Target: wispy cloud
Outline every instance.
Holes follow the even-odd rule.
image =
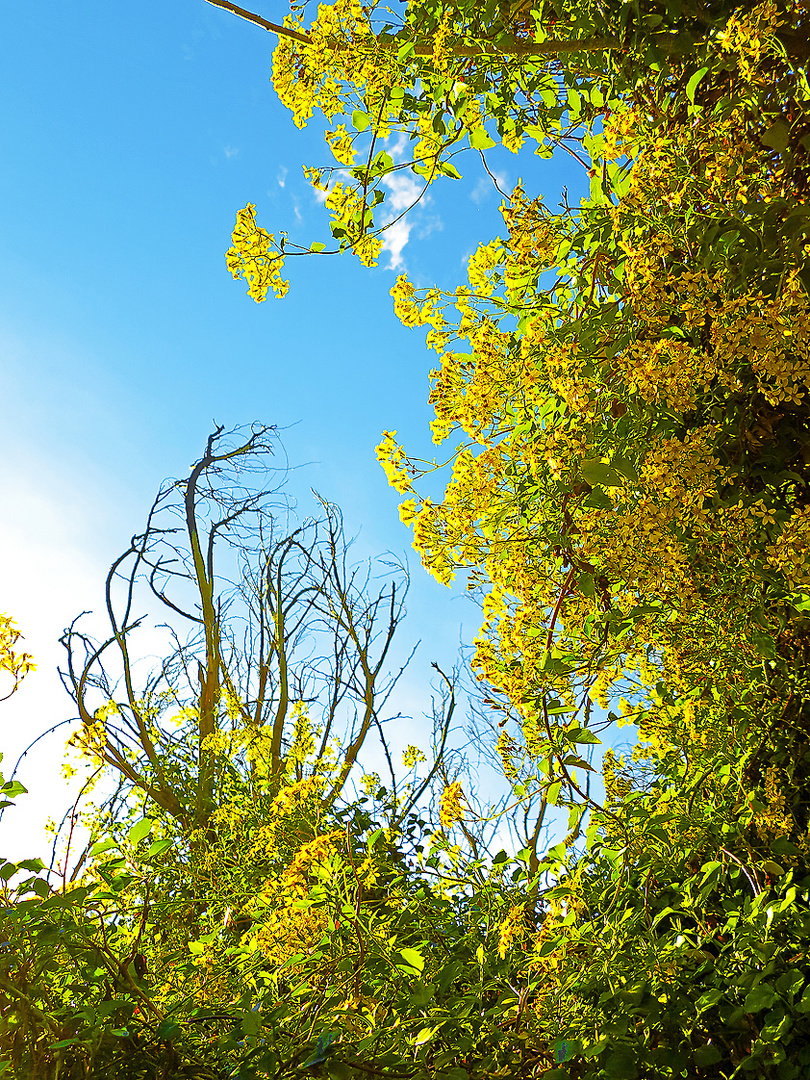
[[[277,178],[278,186],[283,189],[286,183],[286,178],[288,171],[287,167],[281,166],[278,171]]]
[[[227,144],[223,151],[227,159],[229,160],[233,157],[238,156],[240,152],[240,148],[234,148]]]
[[[382,182],[387,191],[386,205],[387,209],[382,224],[394,223],[383,233],[383,250],[389,254],[389,270],[400,270],[404,265],[403,251],[409,240],[413,229],[418,225],[424,225],[420,212],[430,201],[429,196],[423,195],[420,204],[399,220],[395,220],[414,204],[422,192],[423,185],[413,173],[404,169],[400,169],[387,175]],[[405,152],[407,141],[405,135],[400,135],[399,139],[390,149],[391,156],[395,163],[400,163],[407,157]],[[428,227],[428,232],[438,226],[434,223]]]
[[[487,176],[480,176],[477,181],[470,194],[470,198],[477,205],[481,205],[494,194],[498,194],[495,184],[491,178]],[[494,171],[492,175],[495,179],[499,188],[503,191],[507,191],[509,186],[509,181],[506,173]]]

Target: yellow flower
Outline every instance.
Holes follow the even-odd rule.
[[[409,769],[413,767],[420,762],[425,762],[426,758],[422,751],[417,746],[409,745],[402,755],[403,765]]]
[[[500,924],[498,952],[500,958],[504,959],[515,940],[520,940],[525,937],[524,904],[519,904],[511,907],[505,920]]]
[[[258,303],[266,299],[268,289],[272,289],[278,298],[283,298],[288,290],[290,281],[282,279],[280,272],[284,262],[284,254],[275,236],[256,225],[254,204],[249,204],[237,213],[237,222],[232,235],[233,245],[226,254],[228,268],[235,279],[243,278],[249,285],[248,294]]]
[[[384,431],[382,440],[376,448],[376,455],[387,476],[390,485],[398,491],[405,493],[412,490],[412,480],[406,465],[407,460],[401,447],[395,442],[394,437],[397,431]]]
[[[440,802],[440,822],[443,828],[450,829],[458,822],[463,820],[464,815],[461,803],[463,796],[462,787],[460,781],[455,781],[446,787],[442,794]]]

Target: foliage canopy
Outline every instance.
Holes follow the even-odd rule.
[[[342,768],[316,755],[302,728],[269,774],[233,782],[180,839],[169,833],[173,810],[158,799],[140,823],[108,823],[114,838],[78,887],[52,890],[36,875],[7,896],[4,1018],[16,1075],[114,1066],[122,1075],[305,1075],[443,1078],[510,1076],[580,1080],[750,1075],[795,1080],[810,1070],[810,685],[810,351],[808,14],[800,3],[603,3],[412,0],[396,12],[350,0],[320,6],[314,20],[297,4],[279,27],[221,0],[209,0],[279,34],[273,85],[300,127],[319,109],[335,165],[306,171],[329,211],[334,245],[373,265],[381,250],[387,175],[406,168],[424,181],[459,180],[463,150],[484,160],[494,146],[545,157],[563,147],[588,171],[590,196],[555,212],[521,183],[503,200],[504,235],[480,246],[456,290],[420,289],[401,276],[391,293],[405,325],[429,327],[427,344],[441,357],[431,376],[434,443],[448,447],[445,463],[418,459],[385,432],[378,451],[426,569],[445,584],[462,572],[484,609],[473,663],[492,720],[484,724],[513,796],[503,813],[521,822],[524,846],[516,858],[486,849],[482,822],[444,756],[451,687],[420,797],[439,784],[432,803],[371,790],[370,801],[322,798]],[[251,205],[240,211],[227,264],[256,300],[286,292],[285,259],[318,249],[265,231]],[[635,749],[619,756],[600,739],[614,725],[636,728]],[[544,827],[549,806],[567,813],[567,835],[549,848]],[[448,472],[440,502],[421,494],[427,473]],[[411,158],[393,160],[395,134]]]

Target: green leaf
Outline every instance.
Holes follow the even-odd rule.
[[[577,755],[572,754],[570,755],[566,755],[563,761],[564,765],[582,769],[586,771],[593,772],[595,771],[592,765]]]
[[[801,854],[801,849],[790,841],[783,837],[776,837],[771,844],[771,849],[772,853],[780,855],[797,855]]]
[[[425,961],[420,952],[412,948],[399,949],[399,953],[408,965],[420,972],[424,971]]]
[[[571,1060],[576,1054],[580,1052],[580,1044],[575,1041],[563,1039],[558,1039],[552,1045],[555,1063],[561,1064]],[[548,1072],[544,1075],[548,1078]]]
[[[435,169],[440,173],[454,179],[461,179],[462,177],[460,173],[452,163],[448,161],[438,161]]]
[[[687,83],[686,90],[686,95],[689,101],[694,105],[695,93],[698,85],[708,71],[708,67],[704,66],[695,72],[690,78]]]
[[[436,984],[428,984],[418,981],[411,986],[410,1001],[411,1006],[418,1008],[423,1008],[429,1004],[435,994],[436,988]]]
[[[17,864],[18,868],[28,870],[33,872],[37,872],[45,869],[45,865],[39,857],[34,859],[26,859]]]
[[[94,844],[90,851],[89,855],[99,855],[110,850],[118,847],[117,840],[109,839],[104,841],[100,841]]]
[[[180,1032],[180,1027],[178,1023],[173,1020],[167,1018],[161,1022],[157,1030],[157,1035],[159,1039],[166,1041],[170,1040],[177,1036]]]
[[[763,983],[754,988],[746,997],[743,1006],[744,1012],[749,1014],[758,1012],[766,1008],[770,1008],[776,997],[773,987],[766,983]]]
[[[760,140],[763,144],[772,148],[782,154],[788,146],[789,138],[789,126],[780,120],[776,120],[771,127],[760,136]]]
[[[600,486],[596,486],[584,501],[583,506],[590,508],[603,509],[605,510],[612,509],[613,505],[612,501]]]
[[[703,874],[701,880],[701,884],[705,883],[710,878],[718,876],[723,864],[717,861],[710,861],[702,866]]]
[[[483,126],[481,126],[469,132],[469,141],[471,148],[482,150],[488,149],[494,147],[496,143]]]
[[[565,733],[567,740],[573,743],[588,744],[594,745],[601,744],[601,740],[592,732],[587,729],[580,727],[575,727],[567,730]]]
[[[592,486],[600,485],[605,487],[622,486],[623,479],[619,472],[610,465],[597,460],[585,460],[581,466],[581,476]]]
[[[15,797],[19,794],[27,793],[28,789],[23,784],[16,780],[12,780],[5,783],[0,790],[2,790],[3,794],[11,798]]]
[[[751,634],[753,644],[761,656],[766,659],[773,659],[776,654],[776,646],[774,638],[772,636],[756,631]]]
[[[608,1042],[608,1038],[604,1037],[582,1049],[582,1056],[587,1059],[592,1059],[598,1056],[607,1048]]]
[[[326,246],[323,242],[313,242],[310,246],[310,252],[316,253],[320,252],[324,250]]]
[[[370,123],[370,118],[368,114],[361,110],[355,110],[352,115],[352,124],[357,131],[361,132],[366,130]]]
[[[714,988],[707,991],[696,1000],[696,1005],[701,1012],[716,1005],[723,997],[723,991],[717,988]]]
[[[633,1080],[638,1075],[636,1065],[635,1054],[630,1047],[619,1045],[612,1050],[603,1065],[605,1075],[613,1080]]]
[[[261,1028],[261,1013],[257,1010],[248,1010],[243,1015],[241,1021],[241,1026],[242,1034],[246,1036],[257,1036]]]
[[[128,841],[135,846],[142,840],[150,833],[153,826],[153,821],[148,818],[143,818],[129,829],[127,836]]]
[[[707,1044],[696,1049],[693,1054],[694,1061],[697,1066],[701,1068],[718,1063],[722,1058],[722,1054],[716,1046],[711,1044]]]
[[[584,596],[589,598],[595,596],[595,585],[593,576],[590,574],[582,574],[577,579],[577,586],[580,593]]]
[[[319,1037],[315,1046],[313,1055],[300,1066],[301,1069],[309,1068],[313,1066],[318,1065],[325,1061],[327,1052],[329,1048],[339,1037],[340,1032],[330,1031]]]
[[[173,846],[174,841],[165,837],[164,839],[153,841],[146,853],[146,857],[151,859],[163,853],[171,847]]]
[[[546,650],[543,655],[541,666],[541,670],[553,674],[565,675],[570,673],[572,669],[561,657],[552,655],[551,651]]]
[[[780,976],[775,985],[776,990],[781,994],[787,995],[791,998],[795,996],[802,988],[804,981],[804,975],[802,971],[798,969],[791,969]]]
[[[637,482],[639,478],[638,473],[633,463],[628,459],[621,456],[614,456],[611,462],[611,466],[617,470],[623,476],[628,480],[632,482]]]

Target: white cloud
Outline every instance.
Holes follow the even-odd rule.
[[[283,189],[285,186],[286,178],[288,171],[287,167],[281,166],[278,171],[277,180],[279,187]]]
[[[382,224],[394,223],[383,233],[383,250],[389,254],[389,262],[388,269],[398,270],[404,266],[404,259],[402,253],[409,240],[413,228],[419,223],[420,211],[431,200],[425,194],[415,208],[399,220],[395,219],[410,209],[420,196],[424,186],[414,174],[405,169],[400,169],[387,175],[382,182],[387,191],[386,203],[387,211]],[[406,138],[404,133],[390,149],[391,156],[395,163],[401,163],[405,158]]]
[[[240,152],[240,148],[233,148],[229,145],[224,148],[224,154],[229,161],[232,157],[238,156]]]
[[[391,270],[398,270],[404,266],[404,260],[402,254],[404,248],[408,242],[413,223],[403,219],[390,226],[383,235],[383,250],[389,254],[389,263],[387,268]]]
[[[498,194],[497,188],[491,177],[487,176],[480,176],[470,194],[470,199],[478,205],[482,204],[493,194]],[[507,174],[499,172],[493,172],[492,175],[498,187],[503,191],[508,191],[509,182]]]

